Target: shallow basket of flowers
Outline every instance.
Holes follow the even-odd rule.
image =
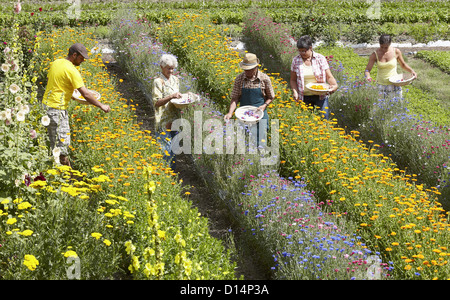
[[[184,93],[181,98],[176,98],[171,100],[170,102],[174,104],[174,106],[180,109],[190,105],[200,100],[200,96],[191,92],[187,92],[189,93]]]
[[[330,90],[330,85],[327,83],[308,83],[306,86],[306,88],[314,94],[317,95],[323,95],[329,92]]]
[[[257,109],[259,108],[252,106],[243,106],[238,108],[237,108],[235,112],[235,117],[236,115],[237,119],[246,124],[255,124],[259,122],[263,117],[264,115],[263,111]]]
[[[73,91],[72,98],[79,102],[79,103],[86,104],[87,104],[87,102],[86,100],[77,89]],[[101,97],[100,93],[97,92],[92,90],[87,90],[92,94],[93,94],[96,100],[99,100]]]
[[[410,73],[402,73],[404,74],[399,74],[392,76],[389,78],[389,82],[396,86],[404,86],[409,84],[417,78]]]

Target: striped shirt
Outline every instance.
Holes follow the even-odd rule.
[[[311,61],[313,72],[317,82],[320,83],[326,83],[326,70],[329,69],[329,66],[325,56],[322,55],[313,51]],[[297,76],[297,83],[299,94],[299,98],[303,101],[304,80],[303,71],[303,60],[300,55],[296,55],[293,59],[291,66],[291,71],[296,72]],[[327,96],[322,94],[320,97],[321,100]]]
[[[274,91],[272,86],[270,77],[266,74],[259,70],[258,69],[256,77],[254,80],[249,79],[245,76],[245,72],[238,75],[235,79],[233,89],[231,95],[231,101],[235,101],[239,102],[242,92],[242,88],[257,88],[261,87],[262,92],[265,100],[270,99],[274,99],[275,95]]]

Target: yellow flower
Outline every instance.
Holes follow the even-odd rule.
[[[24,236],[31,236],[33,233],[33,231],[29,230],[25,230],[22,232],[18,234],[20,234]]]
[[[111,244],[111,243],[108,239],[104,239],[103,242],[106,246],[110,246]]]
[[[158,230],[158,237],[163,240],[165,240],[165,231]]]
[[[152,256],[156,255],[155,254],[155,250],[150,248],[146,248],[144,251],[144,258],[147,260]]]
[[[78,257],[77,253],[75,251],[69,250],[64,253],[64,257]]]
[[[125,241],[126,251],[128,255],[133,254],[136,248],[132,243],[131,241],[127,241],[126,243]]]
[[[105,172],[104,169],[95,167],[90,168],[95,172]]]
[[[29,185],[29,187],[38,189],[42,188],[47,185],[46,181],[38,180],[39,181],[35,181]]]
[[[95,232],[90,235],[98,240],[102,235],[102,234]]]
[[[185,247],[186,243],[184,239],[182,237],[180,233],[178,232],[174,237],[175,241],[180,244],[184,247]]]
[[[133,272],[133,270],[139,270],[140,267],[139,258],[138,256],[132,256],[132,263],[129,268],[130,272],[134,273]]]
[[[33,206],[28,202],[26,201],[24,202],[23,202],[18,205],[18,209],[20,210],[27,209]]]
[[[156,275],[157,271],[155,267],[148,263],[146,264],[145,264],[143,272],[148,278],[151,275]]]
[[[34,271],[39,264],[39,261],[32,255],[25,255],[24,257],[24,261],[23,263],[29,270]]]
[[[17,219],[15,218],[9,218],[6,223],[9,225],[11,225],[17,222]]]
[[[150,183],[149,181],[147,185],[146,183],[146,188],[151,192],[153,193],[156,189],[156,185],[154,181],[150,181]]]
[[[57,175],[58,173],[58,171],[54,169],[49,169],[51,170],[47,170],[47,173],[51,175]]]

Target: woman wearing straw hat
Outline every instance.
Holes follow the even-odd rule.
[[[244,71],[235,78],[233,89],[231,95],[231,101],[228,112],[224,117],[225,121],[228,121],[232,116],[236,108],[238,103],[242,106],[253,106],[264,112],[264,115],[262,119],[268,120],[267,107],[273,100],[275,96],[271,81],[269,76],[258,69],[259,60],[255,54],[251,53],[245,53],[242,60],[239,64],[239,67]]]

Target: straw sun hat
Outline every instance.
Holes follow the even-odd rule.
[[[254,68],[258,66],[259,64],[259,60],[255,54],[251,53],[245,53],[243,57],[243,59],[239,64],[240,68],[244,70],[249,70]]]

